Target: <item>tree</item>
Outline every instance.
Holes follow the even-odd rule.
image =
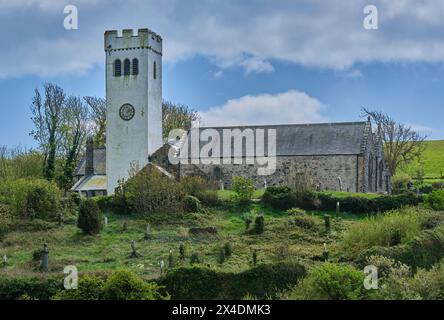
[[[189,130],[192,126],[193,121],[199,121],[200,119],[198,112],[185,105],[177,104],[177,105],[170,102],[165,101],[162,105],[162,109],[163,133],[163,137],[166,138],[172,130],[177,129]]]
[[[392,176],[396,174],[396,170],[401,166],[405,165],[416,159],[419,159],[425,148],[424,140],[428,137],[413,130],[412,127],[407,125],[398,123],[388,115],[384,113],[376,111],[370,111],[364,108],[363,109],[363,113],[376,123],[382,137],[384,148],[384,155],[386,164]]]
[[[89,120],[90,120],[88,108],[86,104],[84,104],[81,98],[71,96],[66,99],[65,106],[63,110],[62,142],[64,157],[62,164],[62,175],[60,178],[60,185],[65,189],[67,189],[71,183],[72,179],[72,174],[76,166],[82,146],[83,146],[87,135],[89,131]]]
[[[83,98],[89,107],[90,111],[90,117],[94,123],[94,139],[96,147],[104,147],[106,142],[106,99],[88,96]]]
[[[31,109],[32,115],[31,119],[35,125],[35,129],[31,131],[31,136],[39,143],[39,147],[44,155],[44,177],[48,180],[53,180],[55,175],[56,158],[62,136],[61,132],[61,128],[63,124],[63,109],[66,96],[63,89],[53,84],[48,83],[44,85],[44,101],[38,89],[35,90],[35,95],[32,102]]]

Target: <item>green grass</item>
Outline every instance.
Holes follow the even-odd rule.
[[[10,261],[6,268],[0,268],[0,276],[37,275],[37,262],[32,262],[32,255],[35,250],[40,250],[44,242],[48,243],[51,273],[62,274],[64,267],[68,265],[75,265],[80,272],[111,270],[122,268],[132,270],[147,279],[157,278],[160,274],[159,263],[163,260],[167,266],[169,251],[173,251],[175,265],[189,265],[189,257],[194,251],[200,254],[204,264],[220,270],[238,272],[249,268],[253,250],[258,249],[260,262],[276,262],[278,258],[276,253],[281,246],[288,246],[289,259],[301,259],[309,262],[321,258],[324,243],[332,244],[340,239],[343,231],[351,224],[355,223],[352,217],[344,217],[344,219],[332,219],[333,232],[329,235],[325,234],[322,213],[313,213],[316,222],[316,229],[306,230],[291,224],[292,218],[284,212],[267,209],[258,204],[253,204],[248,207],[229,210],[207,209],[201,213],[185,214],[178,216],[155,216],[151,218],[152,236],[150,240],[144,240],[144,232],[148,221],[134,217],[124,217],[116,215],[108,215],[109,225],[97,236],[84,236],[75,225],[66,225],[46,231],[33,232],[19,231],[8,233],[3,239],[0,248],[0,256],[7,255]],[[244,217],[248,216],[254,219],[257,214],[265,214],[265,232],[260,236],[245,231]],[[187,230],[193,226],[207,227],[212,226],[217,228],[218,234],[214,236],[207,235],[191,236]],[[232,245],[233,255],[221,266],[218,262],[218,252],[227,241]],[[184,262],[179,261],[179,246],[182,242],[186,246],[187,258]],[[130,257],[132,240],[136,241],[140,257],[134,258]],[[128,221],[128,229],[124,232],[122,228],[124,221]]]
[[[426,141],[426,148],[422,156],[421,162],[416,161],[410,164],[405,168],[401,171],[408,174],[412,177],[415,177],[418,170],[423,169],[424,173],[424,177],[428,180],[436,180],[430,182],[434,182],[437,180],[443,180],[442,178],[444,174],[444,140],[436,140],[434,141]]]
[[[232,199],[235,195],[235,192],[231,190],[218,190],[218,194],[221,200],[228,200]],[[265,189],[257,189],[259,190],[255,190],[253,194],[253,199],[260,199],[264,193],[265,191]]]
[[[321,193],[329,195],[339,198],[352,197],[361,197],[369,199],[373,199],[378,197],[381,195],[376,194],[358,193],[341,192],[331,191],[326,191]]]

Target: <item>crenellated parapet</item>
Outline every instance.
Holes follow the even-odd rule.
[[[142,49],[146,49],[151,50],[157,54],[162,55],[162,40],[161,36],[155,33],[149,29],[145,28],[146,29],[138,29],[137,34],[131,29],[126,29],[122,30],[122,35],[119,35],[117,30],[109,30],[105,32],[105,37],[104,50],[107,52],[129,50]]]

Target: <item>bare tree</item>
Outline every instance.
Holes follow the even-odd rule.
[[[83,98],[89,107],[90,118],[94,121],[94,139],[96,147],[104,147],[106,142],[106,100],[102,98],[88,96]]]
[[[168,137],[170,131],[176,129],[181,129],[188,130],[191,128],[193,121],[197,121],[201,119],[199,118],[198,112],[185,105],[176,105],[170,102],[165,101],[162,105],[163,123],[163,136],[164,138]]]
[[[79,158],[79,156],[89,131],[89,125],[90,119],[87,105],[82,100],[80,97],[71,96],[67,98],[63,111],[63,117],[62,136],[63,162],[62,166],[63,174],[60,183],[64,189],[69,188],[72,178],[72,174]]]
[[[35,125],[35,129],[31,131],[31,136],[39,143],[39,147],[44,155],[44,175],[46,179],[51,180],[54,178],[55,174],[56,157],[60,146],[62,135],[60,130],[63,124],[63,108],[65,100],[65,94],[63,89],[53,84],[48,83],[44,85],[44,98],[43,102],[39,91],[36,88],[31,108],[32,115],[31,119]]]
[[[412,127],[407,125],[398,123],[388,115],[384,113],[376,111],[371,111],[365,108],[361,109],[365,115],[371,118],[376,124],[381,134],[383,140],[385,161],[392,176],[396,174],[396,171],[400,166],[405,165],[416,159],[420,158],[425,148],[424,140],[428,137],[413,130]]]

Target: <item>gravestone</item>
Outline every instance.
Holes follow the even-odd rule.
[[[43,272],[44,271],[48,271],[49,269],[49,252],[48,245],[45,243],[43,247],[42,254],[42,259],[41,264]]]

